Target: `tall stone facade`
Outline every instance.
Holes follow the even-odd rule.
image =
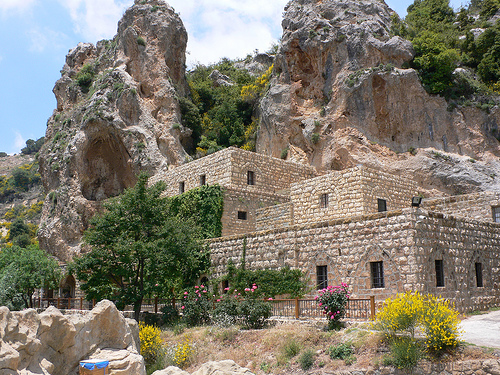
[[[397,176],[362,166],[318,176],[313,168],[233,148],[229,148],[177,168],[152,180],[165,179],[169,186],[167,194],[174,195],[205,183],[219,183],[224,189],[223,237],[209,240],[213,277],[225,275],[229,263],[239,266],[244,259],[246,269],[278,269],[285,266],[302,269],[313,291],[321,285],[337,285],[344,281],[350,285],[353,296],[362,298],[374,295],[378,301],[409,290],[435,294],[453,300],[460,311],[484,309],[500,302],[500,222],[500,194],[489,192],[464,196],[424,199],[419,207],[412,207],[412,197],[418,196],[418,185],[410,178]]]

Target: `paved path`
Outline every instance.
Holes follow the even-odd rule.
[[[464,332],[461,337],[462,340],[480,346],[484,346],[496,348],[500,348],[500,310],[481,315],[475,315],[463,320],[460,325]]]

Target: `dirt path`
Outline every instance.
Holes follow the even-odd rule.
[[[480,346],[484,346],[496,348],[500,348],[500,310],[485,314],[472,316],[462,321],[460,325],[464,332],[461,337],[462,340]]]

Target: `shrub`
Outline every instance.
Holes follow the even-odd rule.
[[[320,134],[318,133],[313,133],[311,137],[311,140],[313,144],[317,144],[319,142],[320,138]]]
[[[296,340],[292,338],[288,338],[284,343],[281,349],[282,353],[285,358],[290,359],[298,355],[301,349],[300,346]]]
[[[329,355],[331,359],[345,359],[350,356],[354,353],[352,346],[346,343],[341,343],[339,344],[330,346],[327,350],[327,354]]]
[[[327,288],[320,290],[315,298],[320,306],[324,309],[323,313],[325,314],[328,321],[328,329],[338,329],[340,326],[340,320],[345,314],[347,302],[349,298],[348,285],[342,282],[340,286],[328,286]]]
[[[458,313],[451,307],[449,303],[430,294],[424,296],[417,292],[406,292],[405,294],[401,294],[394,298],[386,300],[383,308],[377,316],[377,324],[391,341],[395,339],[396,336],[402,333],[414,340],[416,328],[421,328],[425,333],[426,337],[425,344],[428,351],[437,353],[446,348],[452,348],[456,346],[458,342],[459,333],[458,324]],[[410,348],[410,343],[402,344]]]
[[[228,293],[229,294],[224,294],[221,298],[217,299],[214,310],[212,319],[214,324],[221,327],[228,327],[235,324],[237,320],[238,316],[238,305],[239,303],[236,297]]]
[[[266,325],[267,321],[271,316],[272,312],[272,308],[271,303],[255,299],[248,299],[242,301],[239,305],[238,310],[238,314],[242,321],[243,327],[250,329],[258,329],[262,328]]]
[[[160,335],[161,335],[161,331],[159,328],[140,322],[139,327],[140,347],[140,354],[143,356],[146,363],[152,363],[156,362],[162,351],[163,345]]]
[[[145,46],[146,46],[146,43],[143,37],[139,36],[138,38],[137,36],[137,41],[138,45]]]
[[[163,324],[167,325],[168,326],[172,326],[176,324],[179,320],[180,316],[178,311],[174,306],[170,304],[166,304],[161,310],[162,314],[162,318]]]
[[[401,369],[410,369],[414,368],[422,357],[422,351],[419,344],[415,339],[408,337],[402,336],[404,337],[398,337],[393,339],[390,346],[391,351],[391,355],[390,360],[385,362],[390,364]]]
[[[173,362],[176,367],[182,368],[186,367],[189,363],[194,353],[194,349],[189,337],[185,337],[183,341],[175,346],[173,356]]]
[[[94,79],[95,75],[95,69],[93,65],[89,64],[85,64],[77,74],[75,80],[78,85],[84,93],[87,93]]]
[[[284,160],[284,158],[285,160],[288,154],[289,149],[288,147],[286,148],[281,151],[280,158]]]
[[[312,349],[307,349],[307,350],[303,352],[299,359],[300,366],[302,370],[306,371],[310,369],[313,365],[314,363],[314,359],[315,355]]]
[[[184,292],[184,299],[183,304],[181,307],[183,323],[184,321],[187,326],[197,326],[210,323],[210,313],[212,309],[212,303],[209,297],[208,291],[204,285],[196,286],[192,290]]]

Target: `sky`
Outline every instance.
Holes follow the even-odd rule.
[[[18,153],[28,139],[37,139],[45,135],[47,121],[57,104],[52,90],[64,64],[66,54],[80,42],[90,42],[95,44],[98,40],[114,38],[118,22],[127,8],[133,4],[133,0],[0,0],[0,152]],[[223,58],[242,58],[256,50],[266,51],[280,38],[282,13],[288,0],[166,0],[180,14],[189,35],[187,63],[189,67],[197,63],[208,64],[216,62]],[[386,0],[387,4],[403,18],[406,14],[406,8],[414,1],[410,0]],[[453,0],[449,3],[455,8],[465,5],[465,1]]]

